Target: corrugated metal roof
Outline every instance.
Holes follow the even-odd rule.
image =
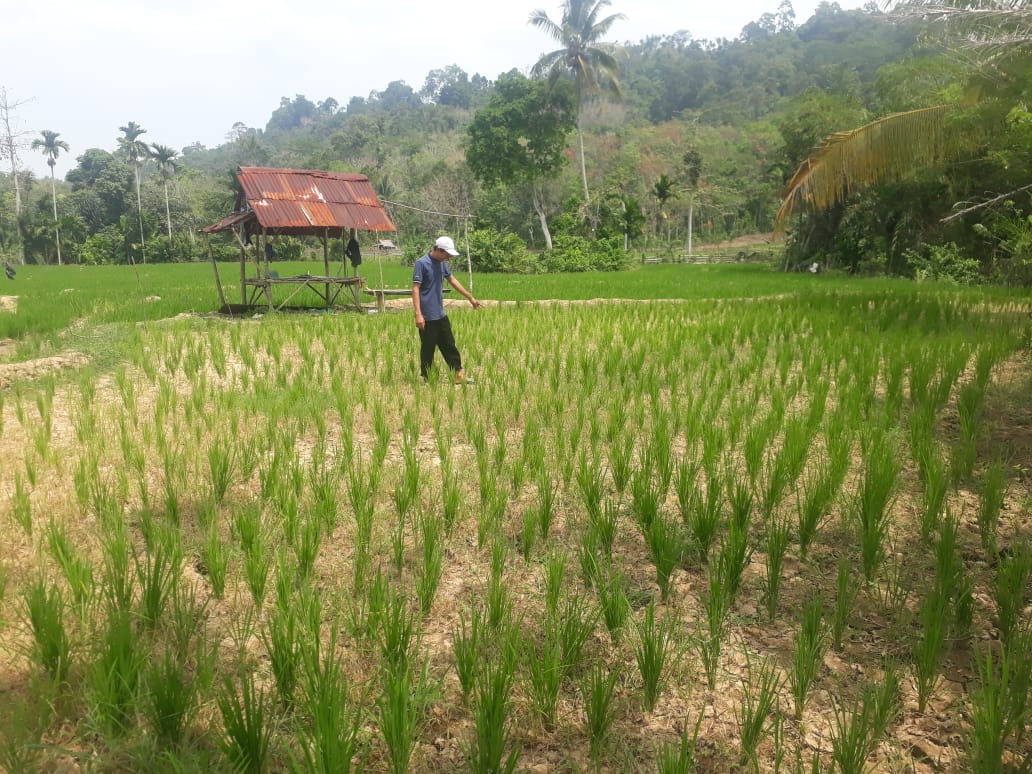
[[[263,229],[283,230],[290,233],[323,234],[327,229],[332,233],[351,228],[369,231],[396,231],[395,227],[384,210],[366,175],[361,174],[257,167],[240,167],[238,177],[247,202]]]

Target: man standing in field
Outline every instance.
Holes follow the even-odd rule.
[[[449,236],[441,236],[429,252],[417,260],[414,267],[412,297],[416,323],[420,338],[420,371],[422,378],[426,381],[435,356],[435,350],[439,349],[445,361],[454,374],[455,385],[472,383],[472,379],[465,376],[462,366],[461,356],[456,346],[450,323],[444,309],[443,296],[443,285],[444,279],[477,310],[481,305],[452,274],[447,263],[448,258],[460,255]]]

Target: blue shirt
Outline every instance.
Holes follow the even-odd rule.
[[[414,266],[413,283],[419,285],[420,301],[420,307],[423,318],[428,321],[438,320],[446,317],[443,301],[443,282],[452,275],[447,262],[436,262],[428,253],[417,260]]]

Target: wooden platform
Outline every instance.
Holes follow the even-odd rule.
[[[259,298],[264,296],[267,305],[270,310],[280,310],[298,294],[307,288],[318,296],[326,307],[333,307],[344,288],[350,288],[352,292],[351,301],[356,308],[361,309],[359,290],[365,280],[361,277],[322,276],[305,274],[291,277],[271,277],[249,278],[242,280],[243,286],[250,289],[248,304],[254,306]],[[293,290],[281,302],[274,302],[272,289],[280,285],[293,286]]]

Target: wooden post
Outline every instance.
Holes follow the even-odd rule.
[[[228,309],[228,305],[225,296],[213,250],[210,241],[210,235],[206,233],[205,240],[209,256],[212,262],[217,290],[222,307]]]
[[[324,256],[324,276],[329,277],[328,235],[328,229],[324,229],[322,240]],[[330,306],[329,300],[330,296],[330,286],[328,282],[325,286],[325,297],[327,300],[327,307]]]

